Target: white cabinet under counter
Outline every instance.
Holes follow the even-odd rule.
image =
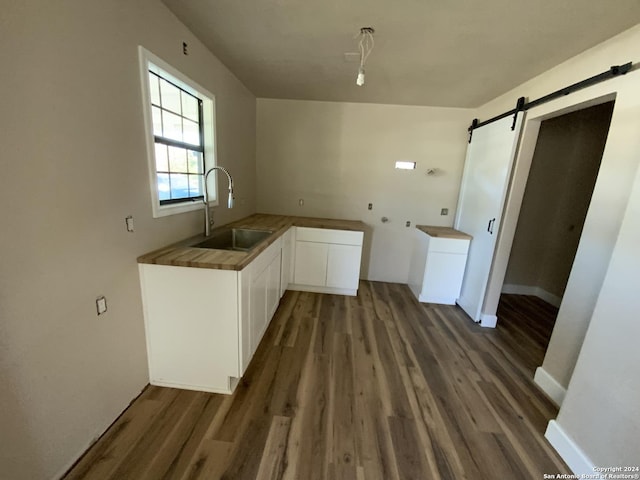
[[[140,276],[145,322],[150,383],[155,385],[220,393],[232,393],[239,379],[246,369],[279,303],[281,290],[281,265],[282,239],[278,238],[241,271],[147,264],[139,264]]]
[[[445,304],[454,305],[459,295],[464,275],[467,257],[471,236],[448,227],[418,226],[414,229],[413,250],[409,276],[409,287],[420,302]]]
[[[288,288],[296,290],[356,296],[358,288],[364,233],[360,231],[337,230],[321,228],[296,227],[295,253],[293,282]]]
[[[228,394],[233,392],[255,353],[287,289],[356,295],[358,286],[363,238],[365,225],[359,221],[255,214],[221,228],[272,232],[250,248],[218,248],[210,242],[215,236],[205,242],[198,236],[143,254],[138,260],[145,324],[150,383],[154,385]]]

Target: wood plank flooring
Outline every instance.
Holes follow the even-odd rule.
[[[544,473],[571,473],[543,437],[547,422],[557,415],[557,409],[532,383],[534,369],[541,364],[554,319],[553,308],[530,297],[505,296],[500,304],[498,329],[483,329],[472,323],[458,307],[417,303],[406,285],[362,281],[357,298],[299,292],[287,292],[249,368],[233,396],[227,396],[149,386],[64,478],[68,480],[85,479],[200,479],[399,480],[422,479],[542,479]]]

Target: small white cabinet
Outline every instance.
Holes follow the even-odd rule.
[[[436,303],[453,305],[459,296],[465,269],[471,236],[447,227],[438,227],[418,226],[414,232],[413,250],[409,278],[409,287],[420,302]]]
[[[352,295],[356,295],[359,281],[363,239],[364,233],[360,231],[353,231],[296,227],[294,279],[290,288],[295,290]]]

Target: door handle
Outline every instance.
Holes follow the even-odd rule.
[[[488,223],[487,230],[488,233],[493,234],[493,226],[494,228],[496,218],[492,218]]]

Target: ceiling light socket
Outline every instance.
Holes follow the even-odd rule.
[[[371,27],[360,27],[360,34],[356,37],[360,39],[358,45],[360,56],[360,62],[356,82],[357,87],[363,86],[365,82],[365,70],[364,70],[367,59],[374,47],[374,41],[373,37],[374,29]]]
[[[358,71],[358,73],[356,81],[356,85],[359,86],[363,86],[365,82],[365,72],[363,68],[361,66]]]

